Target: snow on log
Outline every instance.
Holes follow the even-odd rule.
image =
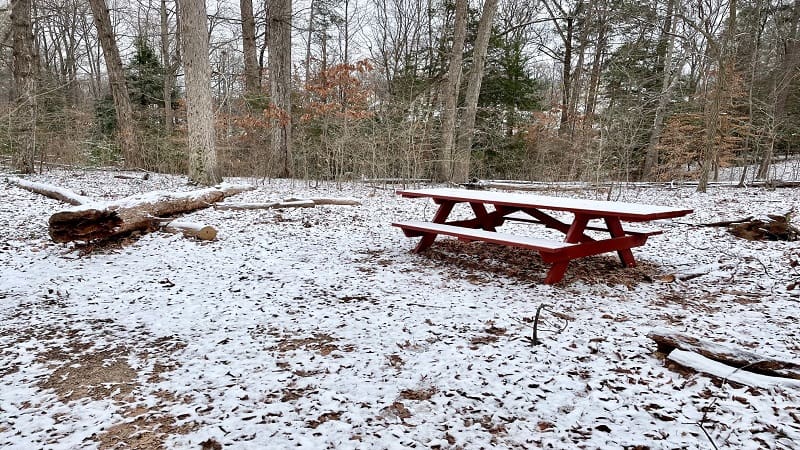
[[[297,201],[280,201],[265,203],[218,203],[214,205],[214,208],[220,210],[253,210],[266,209],[289,208],[304,208],[315,207],[316,205],[313,201],[307,200],[299,200]]]
[[[311,197],[309,198],[287,198],[282,201],[286,202],[305,201],[310,201],[317,205],[329,205],[352,206],[356,206],[361,205],[361,201],[353,198],[338,198],[316,197]]]
[[[214,240],[217,235],[217,230],[213,227],[197,223],[180,221],[173,221],[166,223],[163,227],[164,231],[172,233],[180,233],[187,237],[193,237],[202,240]]]
[[[255,190],[256,188],[255,186],[243,184],[232,184],[224,182],[216,186],[216,188],[224,192],[225,198],[233,196],[243,192]]]
[[[748,371],[775,377],[781,377],[800,380],[800,363],[789,361],[785,361],[764,357],[754,353],[685,335],[664,330],[656,330],[646,335],[657,343],[658,351],[666,354],[676,349],[692,352],[735,368],[746,368]]]
[[[800,388],[800,380],[787,378],[768,376],[729,366],[705,357],[697,353],[678,349],[675,349],[668,355],[668,359],[682,366],[704,373],[733,382],[749,386],[767,389],[778,386]]]
[[[86,241],[100,240],[130,233],[134,231],[148,232],[159,228],[163,218],[202,209],[222,200],[227,196],[242,192],[250,188],[238,185],[221,185],[217,187],[182,193],[156,191],[124,198],[116,201],[87,203],[57,212],[49,218],[49,233],[54,242]]]
[[[91,198],[78,194],[70,190],[49,184],[34,182],[18,178],[8,178],[7,181],[11,184],[23,189],[54,199],[73,205],[79,205],[92,202]]]

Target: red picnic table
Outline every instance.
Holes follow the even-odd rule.
[[[692,209],[683,209],[632,203],[553,197],[491,191],[445,188],[441,189],[398,190],[396,194],[409,198],[431,198],[439,207],[431,222],[419,221],[396,222],[391,225],[401,228],[407,237],[423,237],[413,251],[417,253],[429,249],[438,234],[454,236],[466,241],[481,241],[536,250],[545,262],[552,265],[544,281],[548,284],[554,284],[562,279],[567,269],[569,261],[587,256],[616,251],[625,267],[635,267],[635,260],[631,248],[644,245],[649,235],[660,234],[662,230],[633,230],[624,228],[621,222],[642,222],[679,217],[692,213]],[[507,220],[518,220],[541,224],[566,234],[563,241],[516,235],[496,231]],[[475,216],[469,219],[448,221],[448,217],[457,203],[468,203]],[[574,215],[571,223],[563,222],[544,210],[569,212]],[[608,232],[610,237],[602,239],[594,238],[586,234],[587,230]],[[508,216],[520,212],[525,213],[528,217],[519,218]],[[594,218],[605,222],[599,226],[589,224]],[[493,210],[487,210],[487,205],[493,205]]]

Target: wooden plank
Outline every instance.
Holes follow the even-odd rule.
[[[517,247],[532,249],[547,253],[557,253],[577,245],[553,240],[514,235],[505,233],[449,225],[418,221],[409,222],[397,222],[392,225],[403,229],[406,235],[417,236],[421,233],[426,235],[439,234],[452,236],[470,240],[476,240]]]

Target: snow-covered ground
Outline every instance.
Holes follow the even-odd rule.
[[[443,239],[423,256],[409,253],[415,243],[389,224],[395,220],[429,220],[436,209],[428,200],[398,198],[391,190],[356,184],[314,186],[297,181],[229,180],[259,184],[257,190],[234,196],[235,201],[261,202],[288,197],[356,197],[364,205],[275,210],[229,211],[206,209],[184,217],[219,229],[217,241],[203,242],[158,232],[97,248],[52,243],[47,236],[47,217],[66,205],[0,182],[0,448],[193,448],[521,448],[800,448],[800,392],[795,388],[747,388],[667,365],[646,333],[664,327],[784,360],[798,360],[800,303],[798,243],[744,241],[716,228],[689,224],[800,210],[800,190],[712,187],[708,194],[696,194],[693,188],[613,188],[616,200],[696,209],[691,216],[657,223],[666,231],[634,251],[640,266],[621,270],[614,254],[573,262],[564,281],[552,287],[541,283],[547,267],[528,252]],[[67,187],[94,199],[112,199],[153,190],[189,191],[183,178],[155,174],[147,180],[114,178],[115,172],[54,170],[28,179]],[[531,346],[531,320],[540,304],[550,305],[541,345]],[[607,194],[596,191],[555,190],[536,194],[603,199]],[[548,231],[526,223],[509,223],[503,230],[547,237]]]

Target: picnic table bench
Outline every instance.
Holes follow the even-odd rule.
[[[407,198],[431,198],[439,207],[431,221],[414,221],[396,222],[391,225],[401,228],[407,237],[422,237],[413,251],[417,253],[425,250],[432,245],[438,235],[450,235],[466,241],[482,241],[535,250],[551,266],[545,279],[546,284],[558,283],[563,277],[571,260],[603,253],[616,251],[625,267],[632,267],[636,264],[631,248],[644,245],[650,235],[661,234],[662,230],[637,230],[623,227],[622,222],[642,222],[679,217],[690,214],[693,210],[641,204],[543,196],[502,192],[444,188],[440,189],[398,190],[397,194]],[[508,220],[516,220],[541,224],[565,234],[563,241],[516,235],[497,231]],[[449,215],[457,203],[468,203],[475,216],[467,219],[448,221]],[[569,224],[544,211],[559,211],[571,213],[574,217]],[[606,238],[596,238],[586,234],[587,230],[608,232],[610,236]],[[593,220],[602,220],[602,225],[589,224]],[[488,210],[486,205],[491,205],[494,210]]]

